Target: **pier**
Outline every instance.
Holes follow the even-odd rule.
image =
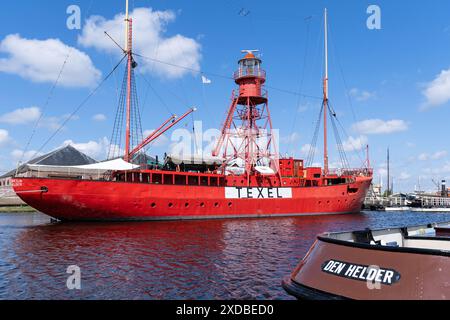
[[[387,197],[383,197],[370,195],[366,198],[364,204],[365,208],[373,210],[384,210],[387,208],[395,208],[408,207],[412,209],[418,208],[427,209],[450,209],[450,197],[443,197],[431,195],[404,195],[400,194]]]

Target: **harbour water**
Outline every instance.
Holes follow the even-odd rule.
[[[450,221],[450,213],[411,213],[364,212],[356,215],[265,219],[226,220],[132,223],[64,224],[52,224],[47,216],[40,214],[0,214],[0,299],[291,299],[280,286],[282,278],[290,273],[310,247],[318,233],[329,231],[344,231],[356,229],[392,227]],[[81,290],[67,290],[67,268],[73,264],[81,268]]]

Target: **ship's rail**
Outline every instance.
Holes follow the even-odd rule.
[[[257,95],[260,96],[260,97],[268,99],[268,91],[265,89],[261,88],[261,93]],[[239,99],[237,98],[243,97],[242,92],[235,92],[233,95],[234,99]]]
[[[404,196],[376,197],[378,196],[368,196],[365,200],[365,204],[369,206],[374,205],[380,205],[386,207],[403,207],[412,205],[413,201]],[[418,198],[421,208],[450,208],[450,198],[440,197],[429,197],[426,196]]]
[[[235,72],[233,76],[235,80],[246,77],[257,77],[261,78],[266,79],[266,71],[262,69],[254,68],[243,68],[245,69],[240,69]]]
[[[373,176],[373,169],[367,168],[347,169],[329,169],[327,175],[346,176],[361,176],[368,177]]]

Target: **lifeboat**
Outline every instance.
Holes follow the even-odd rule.
[[[444,300],[450,299],[450,223],[432,225],[376,230],[368,230],[339,233],[327,233],[319,235],[309,251],[290,276],[286,277],[282,284],[287,293],[301,300]]]

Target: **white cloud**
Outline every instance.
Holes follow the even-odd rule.
[[[446,157],[448,153],[446,152],[448,151],[443,150],[441,151],[435,152],[432,156],[431,154],[431,159],[436,160],[442,159],[442,158]]]
[[[438,160],[446,157],[448,153],[444,150],[440,151],[438,151],[432,154],[424,153],[423,153],[418,156],[418,161]]]
[[[4,123],[12,125],[17,125],[34,123],[39,119],[38,127],[46,128],[51,130],[55,130],[59,128],[64,121],[67,120],[70,115],[66,114],[67,115],[58,116],[42,117],[42,113],[39,107],[31,107],[29,108],[17,109],[17,110],[1,115],[0,116],[0,123]],[[70,119],[74,121],[79,119],[79,117],[75,115]]]
[[[102,114],[97,114],[93,116],[92,119],[93,120],[97,122],[102,122],[107,120],[107,119],[106,115]]]
[[[363,149],[367,146],[368,142],[368,138],[365,136],[360,136],[356,138],[350,136],[347,140],[343,142],[343,147],[344,151],[349,152],[355,151],[359,151]]]
[[[377,175],[382,177],[386,177],[387,175],[387,169],[383,167],[381,167],[377,169]]]
[[[297,133],[295,132],[288,136],[286,136],[281,138],[281,142],[284,144],[292,144],[298,142],[300,139],[300,135]]]
[[[69,54],[70,55],[58,84],[67,87],[92,87],[98,82],[101,76],[101,72],[95,68],[89,56],[83,52],[66,45],[58,39],[37,40],[35,39],[26,39],[17,34],[13,34],[7,36],[0,44],[0,52],[6,53],[9,57],[0,59],[0,72],[15,74],[37,83],[54,83],[57,79],[64,62]]]
[[[165,134],[163,134],[150,144],[150,146],[157,147],[161,147],[166,146],[169,144],[170,140]],[[156,130],[147,130],[143,132],[144,138],[148,137],[149,135],[155,131]]]
[[[300,150],[301,155],[306,156],[304,155],[308,155],[312,147],[312,145],[310,144],[306,144],[302,146]],[[315,153],[318,152],[317,148],[315,147],[314,146],[314,151]]]
[[[370,120],[365,120],[354,124],[352,127],[353,130],[359,133],[368,135],[373,134],[387,134],[404,131],[408,130],[408,124],[403,120],[394,120],[386,121],[378,119],[368,119]]]
[[[38,125],[41,127],[46,128],[50,130],[56,130],[60,128],[63,122],[67,120],[70,116],[69,114],[65,114],[67,115],[57,116],[45,117],[41,118],[41,119]],[[75,121],[79,119],[79,116],[76,116],[76,115],[71,117],[70,121]]]
[[[29,151],[25,152],[23,150],[19,150],[17,149],[11,152],[11,156],[13,163],[13,164],[17,164],[20,160],[23,163],[25,163],[33,159],[42,155],[44,154],[38,152],[34,150]]]
[[[444,165],[437,167],[430,167],[423,169],[423,172],[434,175],[439,175],[446,174],[450,173],[450,162],[447,161]]]
[[[309,101],[305,101],[307,102],[303,102],[300,104],[298,106],[297,112],[299,113],[303,113],[307,111],[313,107],[315,106]]]
[[[363,102],[371,99],[376,97],[376,95],[374,92],[370,92],[365,90],[361,90],[356,88],[354,88],[349,91],[349,95],[359,102]]]
[[[397,179],[403,181],[408,180],[412,177],[411,176],[410,174],[406,172],[402,172],[397,178]]]
[[[4,114],[0,116],[0,122],[3,123],[12,124],[10,125],[27,124],[32,123],[37,121],[41,115],[41,110],[37,107],[29,107],[31,108],[26,108],[18,109],[9,113]]]
[[[133,33],[134,42],[133,49],[135,53],[161,61],[193,69],[200,69],[199,62],[201,58],[200,45],[196,40],[178,34],[171,37],[165,35],[167,25],[175,20],[177,15],[172,11],[155,11],[150,8],[137,8],[130,14],[133,18]],[[78,40],[80,45],[87,47],[92,47],[102,51],[113,52],[120,52],[117,47],[104,33],[106,31],[115,39],[120,43],[123,43],[124,35],[124,14],[120,14],[115,16],[112,20],[108,20],[100,16],[91,16],[87,21]],[[139,57],[136,59],[140,62],[141,72],[154,72],[166,78],[179,78],[190,72],[189,70],[175,67],[165,64],[157,63]]]
[[[425,96],[426,100],[422,107],[422,111],[428,108],[437,106],[442,105],[450,101],[450,69],[446,70],[443,70],[434,80],[427,84],[425,88],[422,93]]]
[[[105,137],[96,141],[91,141],[84,143],[77,143],[71,140],[68,140],[63,143],[64,146],[70,145],[76,149],[95,159],[101,160],[105,159],[108,155],[108,151],[110,146],[109,140]]]
[[[1,129],[0,130],[0,146],[2,146],[8,143],[11,139],[7,130]]]

